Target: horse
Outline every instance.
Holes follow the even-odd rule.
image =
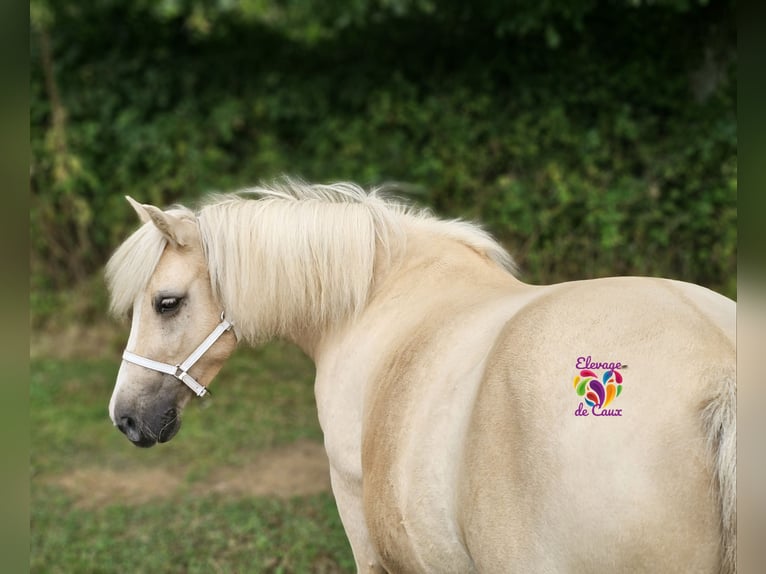
[[[195,212],[179,205],[166,210],[128,198],[143,224],[117,249],[105,267],[112,314],[128,318],[130,333],[109,405],[110,419],[137,447],[169,441],[180,429],[182,408],[195,396],[203,396],[224,362],[239,344],[257,345],[275,337],[297,344],[316,366],[315,397],[337,506],[359,572],[508,573],[655,572],[736,572],[735,302],[704,287],[675,280],[647,277],[611,277],[543,285],[523,283],[508,252],[479,226],[465,221],[441,219],[378,188],[367,191],[351,183],[321,185],[286,179],[264,187],[210,196]]]

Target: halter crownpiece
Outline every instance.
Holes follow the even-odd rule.
[[[196,381],[187,371],[201,358],[224,333],[232,329],[233,325],[224,318],[224,313],[222,312],[220,322],[201,344],[190,354],[188,358],[179,365],[173,365],[147,358],[125,350],[122,356],[123,360],[143,367],[152,370],[171,375],[186,385],[199,397],[207,395],[212,396],[209,390]]]

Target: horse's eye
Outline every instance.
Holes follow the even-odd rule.
[[[182,299],[183,298],[177,297],[162,297],[157,299],[155,307],[157,312],[161,314],[167,314],[175,312],[178,308]]]

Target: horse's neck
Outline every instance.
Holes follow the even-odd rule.
[[[492,301],[513,295],[514,291],[529,289],[496,264],[465,245],[452,239],[411,234],[398,262],[383,276],[377,276],[365,309],[355,318],[323,333],[310,354],[316,363],[315,393],[319,419],[325,434],[325,443],[334,471],[353,481],[362,481],[361,454],[363,420],[369,388],[381,363],[404,345],[411,345],[419,332],[434,325],[434,318],[448,318],[466,310],[493,305]]]

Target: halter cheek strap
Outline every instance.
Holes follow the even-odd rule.
[[[179,365],[173,365],[147,358],[125,350],[122,356],[123,360],[143,367],[152,370],[168,374],[174,377],[186,385],[199,397],[211,395],[210,391],[195,380],[188,372],[191,368],[212,346],[224,333],[232,329],[232,324],[224,318],[225,314],[221,313],[221,321],[200,345],[190,354],[188,358]]]

